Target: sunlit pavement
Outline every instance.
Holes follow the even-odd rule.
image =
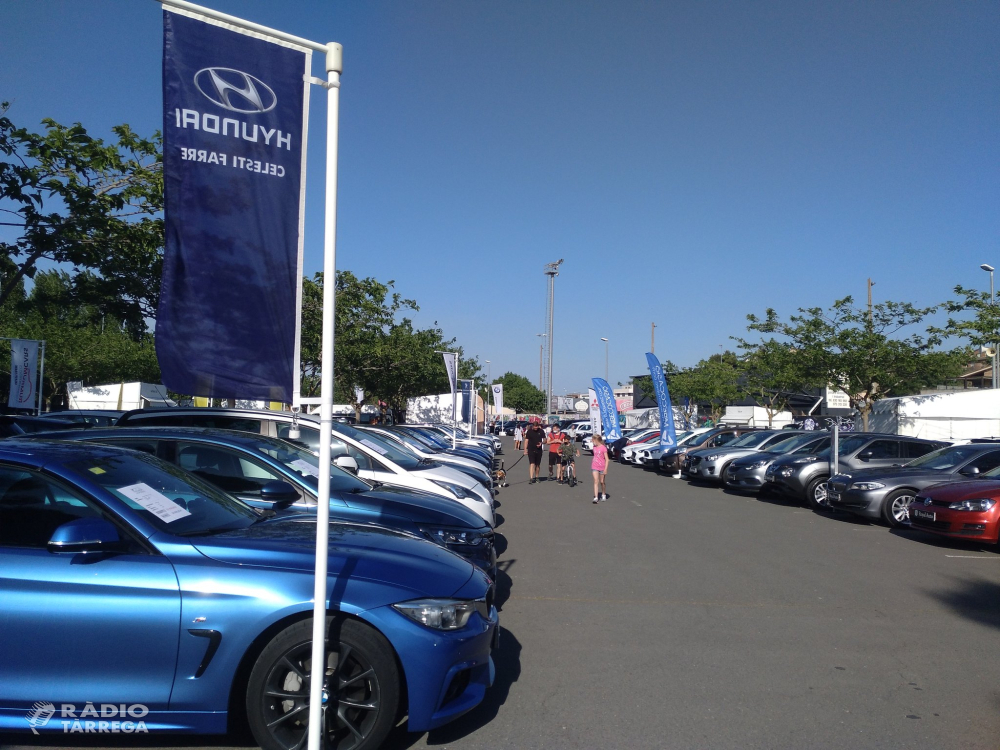
[[[397,733],[386,747],[524,748],[997,748],[1000,744],[1000,552],[979,545],[943,543],[919,532],[894,532],[840,515],[817,514],[784,502],[727,493],[615,464],[608,477],[610,501],[593,506],[590,479],[574,489],[548,481],[529,486],[525,459],[515,467],[499,497],[501,641],[496,658],[497,680],[483,705],[455,723],[424,736]],[[227,746],[233,739],[153,737],[142,746]],[[107,741],[49,739],[48,746],[100,746]],[[589,475],[589,457],[580,457],[581,475]],[[33,748],[40,744],[30,736],[14,738]],[[508,446],[507,465],[519,457]],[[131,746],[124,736],[114,747]]]

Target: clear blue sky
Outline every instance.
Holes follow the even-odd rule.
[[[388,281],[421,304],[418,324],[438,323],[470,353],[492,361],[493,375],[510,369],[537,380],[539,332],[545,329],[545,262],[566,259],[557,282],[554,391],[577,390],[605,369],[602,336],[610,337],[612,383],[644,371],[651,321],[657,322],[657,355],[691,366],[745,330],[745,315],[772,306],[784,314],[851,294],[863,300],[869,275],[876,281],[874,297],[931,305],[948,298],[955,284],[989,287],[979,263],[1000,264],[1000,4],[994,2],[616,2],[547,1],[213,0],[212,7],[313,39],[344,43],[338,267]],[[112,125],[125,121],[145,135],[160,127],[161,11],[153,0],[4,0],[0,6],[0,99],[12,100],[11,118],[29,127],[48,117],[106,135]],[[321,268],[324,97],[313,91],[305,269]]]

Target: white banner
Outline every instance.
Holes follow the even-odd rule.
[[[491,389],[493,396],[494,414],[498,416],[502,414],[503,406],[503,384],[497,384],[491,385]]]
[[[592,430],[592,435],[602,435],[602,425],[599,406],[595,389],[589,389],[588,395],[589,405],[589,413]]]
[[[37,387],[39,342],[34,340],[28,340],[12,339],[11,344],[11,374],[9,398],[8,404],[9,408],[24,409],[35,409],[37,405]]]
[[[354,391],[355,399],[356,403],[361,404],[364,402],[364,398],[365,394],[364,389],[359,386],[355,386]]]
[[[450,384],[453,406],[452,420],[457,422],[457,366],[458,354],[450,352],[442,352],[446,369]]]

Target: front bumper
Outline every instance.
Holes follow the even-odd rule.
[[[883,501],[887,493],[885,489],[866,491],[848,489],[849,485],[828,483],[827,494],[827,501],[832,508],[849,512],[856,515],[872,519],[880,519]]]
[[[672,454],[661,456],[658,464],[659,470],[666,473],[675,474],[681,470],[684,455]]]
[[[692,461],[688,469],[688,478],[693,479],[710,482],[722,482],[719,472],[721,467],[722,461],[707,461],[703,459],[697,462]]]
[[[733,489],[748,491],[758,491],[768,483],[765,477],[766,467],[753,468],[738,466],[730,464],[724,478],[725,485]]]
[[[957,511],[940,506],[926,506],[918,502],[910,505],[910,528],[933,533],[941,536],[958,539],[971,539],[996,543],[1000,534],[1000,512],[997,508],[982,512]],[[933,514],[933,519],[922,516],[921,511],[925,514]]]
[[[412,732],[425,732],[450,722],[477,706],[483,699],[495,676],[491,652],[499,627],[497,609],[491,605],[488,618],[484,619],[477,613],[472,615],[466,627],[457,631],[442,631],[430,629],[405,617],[390,606],[369,610],[363,615],[387,637],[394,648],[402,666],[408,694],[408,729]]]

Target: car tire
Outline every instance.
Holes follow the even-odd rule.
[[[732,461],[725,463],[719,467],[718,479],[722,487],[725,488],[727,487],[725,477],[729,467]]]
[[[909,489],[900,489],[885,497],[882,504],[881,513],[883,520],[892,528],[897,528],[909,525],[909,515],[908,506],[913,500],[916,493]]]
[[[327,679],[337,678],[337,690],[330,690],[325,709],[324,747],[357,750],[368,750],[380,747],[395,724],[400,694],[400,676],[391,646],[381,634],[361,622],[343,617],[329,617],[327,625],[328,644],[336,641],[336,649],[328,646]],[[263,750],[281,750],[304,745],[308,727],[309,705],[309,672],[312,638],[312,620],[308,619],[290,626],[276,635],[260,654],[251,672],[246,697],[247,714],[253,736]]]
[[[827,495],[827,487],[828,477],[824,476],[819,476],[812,480],[809,484],[806,490],[806,506],[813,510],[829,510],[829,506],[826,499]]]

